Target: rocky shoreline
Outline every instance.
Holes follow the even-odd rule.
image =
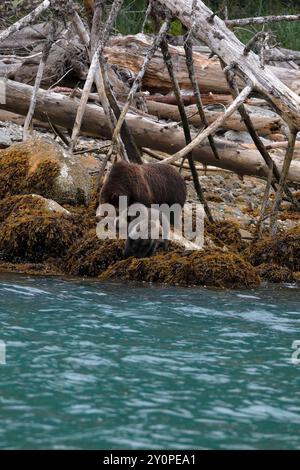
[[[123,259],[124,240],[100,240],[96,235],[96,219],[97,197],[95,187],[96,176],[101,164],[102,154],[89,152],[71,156],[52,140],[36,133],[34,138],[22,143],[15,143],[0,151],[0,272],[17,272],[41,275],[67,275],[96,278],[100,281],[107,280],[137,281],[186,286],[207,286],[221,288],[250,288],[258,286],[264,281],[277,282],[300,282],[300,214],[293,211],[290,203],[283,202],[279,223],[279,235],[270,239],[266,229],[261,240],[255,241],[255,230],[258,219],[265,186],[264,181],[249,177],[242,179],[232,173],[220,170],[201,172],[200,179],[215,220],[214,224],[205,223],[205,243],[203,251],[187,251],[171,242],[168,252],[160,252],[151,258],[141,259]],[[196,198],[188,173],[184,173],[187,180],[189,202],[195,202]],[[82,146],[92,148],[95,143],[83,137]]]

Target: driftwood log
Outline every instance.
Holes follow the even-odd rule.
[[[206,43],[215,54],[227,65],[235,64],[237,71],[239,77],[248,83],[250,82],[254,91],[264,96],[282,116],[291,128],[300,129],[300,98],[296,93],[299,83],[297,78],[300,73],[296,70],[289,70],[288,74],[285,69],[281,69],[277,67],[266,66],[262,69],[259,58],[255,53],[251,51],[245,55],[245,46],[227,27],[224,21],[217,16],[200,0],[157,0],[165,7],[169,8],[172,14],[178,18],[185,26],[188,30],[192,29],[196,38]],[[295,81],[297,82],[295,91]]]
[[[208,142],[204,142],[201,146],[196,147],[193,152],[194,159],[202,163],[233,171],[241,175],[251,175],[261,177],[267,177],[268,169],[258,151],[251,145],[247,145],[215,138],[220,160],[215,159]],[[182,129],[175,123],[166,124],[138,115],[129,112],[126,120],[139,148],[146,147],[172,154],[185,147],[185,139]],[[39,90],[36,105],[34,117],[44,122],[48,122],[48,118],[54,124],[72,130],[79,102],[80,100],[49,91]],[[8,80],[6,86],[6,104],[0,104],[0,108],[23,115],[27,114],[31,98],[33,87]],[[82,124],[82,131],[90,136],[106,138],[111,138],[111,132],[103,111],[101,107],[95,104],[87,104]],[[289,180],[300,183],[300,161],[293,161],[289,173]],[[279,170],[282,166],[283,160],[281,150],[277,150],[271,154]],[[197,136],[193,132],[192,139]]]
[[[108,46],[104,49],[104,54],[110,64],[114,64],[121,70],[129,70],[134,73],[138,73],[143,63],[144,58],[151,46],[151,38],[142,34],[123,37],[119,36],[110,40]],[[219,62],[218,58],[210,58],[205,54],[194,51],[193,55],[195,71],[200,89],[202,93],[206,93],[210,92],[222,94],[229,94],[230,92],[227,82]],[[159,92],[166,93],[172,90],[172,85],[161,53],[157,52],[148,67],[143,80],[143,86],[153,92]],[[180,46],[169,46],[172,60],[178,81],[182,89],[191,90],[191,85],[187,69],[184,48]],[[300,91],[300,70],[291,70],[287,73],[286,68],[269,66],[267,68],[277,80],[276,83],[280,80],[288,87],[295,92]],[[238,60],[238,54],[228,54],[232,47],[227,50],[226,44],[228,39],[227,37],[225,42],[223,40],[228,63]],[[259,70],[254,70],[258,79],[261,68],[256,63],[255,54],[250,53],[250,63],[254,62]],[[185,12],[188,11],[188,4],[193,3],[183,1],[167,2],[168,6],[172,3],[182,3]],[[243,45],[238,40],[233,33],[228,32],[239,44],[239,49],[238,53],[243,53]],[[219,42],[216,38],[213,44],[216,49]],[[217,30],[218,26],[216,25],[213,30]],[[236,44],[232,44],[233,49]],[[207,21],[202,18],[201,21]],[[247,64],[244,69],[247,70]],[[192,23],[192,19],[188,20]],[[191,27],[191,23],[187,26]],[[203,36],[201,39],[205,40]]]
[[[266,135],[278,132],[280,132],[283,122],[281,118],[274,112],[265,108],[263,109],[255,106],[247,105],[246,107],[251,117],[255,129],[262,135]],[[149,114],[154,115],[160,118],[180,122],[180,116],[177,106],[153,101],[147,101],[147,106]],[[245,131],[246,127],[237,111],[224,122],[222,128],[228,130]],[[186,107],[186,112],[188,117],[189,123],[197,127],[202,126],[202,123],[198,113],[196,105],[191,105]],[[215,106],[206,107],[205,114],[209,125],[216,120],[224,111],[224,106]]]

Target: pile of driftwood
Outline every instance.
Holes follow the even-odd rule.
[[[202,192],[195,161],[233,171],[241,175],[251,175],[267,178],[265,201],[272,187],[276,193],[271,219],[271,230],[275,233],[277,214],[284,194],[299,210],[300,206],[289,185],[300,182],[300,142],[296,141],[300,126],[300,53],[285,50],[272,45],[271,35],[264,30],[256,34],[247,45],[241,44],[232,30],[236,26],[251,24],[265,24],[269,21],[298,21],[300,16],[223,20],[206,7],[205,3],[199,0],[150,1],[146,14],[156,18],[157,35],[111,36],[116,18],[123,4],[123,0],[114,0],[108,12],[104,15],[105,1],[82,1],[87,13],[83,21],[72,1],[44,0],[36,9],[0,33],[0,74],[5,80],[6,94],[0,108],[25,116],[24,139],[30,134],[34,118],[47,123],[73,152],[81,131],[91,136],[111,139],[112,143],[101,170],[102,175],[107,162],[115,150],[125,159],[140,163],[142,152],[146,151],[154,158],[178,165],[187,159],[197,193],[211,220],[211,215]],[[178,18],[184,27],[185,36],[174,39],[168,33],[172,18]],[[38,23],[39,16],[46,12],[49,17],[47,23]],[[262,220],[266,217],[262,208]],[[253,52],[255,47],[259,54]]]

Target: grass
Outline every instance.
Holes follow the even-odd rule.
[[[228,4],[230,18],[236,18],[273,15],[300,14],[300,1],[298,0],[289,1],[277,0],[249,0],[246,2],[235,0],[230,0],[226,3]],[[265,30],[269,30],[273,32],[276,38],[276,41],[283,47],[295,50],[300,50],[300,21],[292,22],[270,23],[265,26]],[[241,41],[245,43],[253,36],[253,32],[262,30],[262,26],[260,25],[255,27],[249,27],[245,29],[237,29],[235,32]],[[217,1],[211,1],[207,3],[215,9],[218,9],[218,6],[223,2]]]
[[[287,1],[279,0],[249,0],[245,2],[241,0],[227,0],[227,4],[229,13],[229,18],[237,18],[259,16],[269,15],[300,14],[300,0]],[[122,34],[135,34],[141,31],[145,13],[148,4],[147,0],[125,0],[122,10],[118,18],[116,26],[118,31]],[[269,30],[273,32],[278,43],[283,47],[295,50],[300,50],[300,21],[298,22],[291,22],[273,23],[265,26],[265,30]],[[241,41],[245,43],[253,36],[255,32],[262,30],[262,25],[259,26],[236,29],[235,32]],[[212,0],[205,3],[216,12],[224,4],[224,0]],[[148,22],[146,31],[151,32],[151,23]]]
[[[218,11],[223,4],[227,4],[229,13],[229,18],[237,18],[267,15],[300,14],[300,0],[249,0],[245,1],[241,0],[204,0],[207,5],[214,11]],[[141,31],[145,16],[145,12],[148,4],[148,0],[124,0],[124,4],[116,22],[116,30],[120,33],[125,35],[130,34],[135,34]],[[295,50],[300,50],[300,21],[298,22],[286,22],[269,24],[265,26],[265,30],[270,30],[276,35],[276,41],[283,47]],[[23,0],[13,0],[10,2],[0,2],[0,28],[7,26],[29,12],[39,4],[42,0],[33,0],[30,2]],[[261,30],[263,26],[259,25],[255,27],[240,28],[235,30],[236,34],[242,42],[246,43],[253,36],[255,32]],[[148,21],[145,32],[152,32],[152,26],[151,21]],[[82,0],[75,0],[79,7],[83,13],[83,4]],[[175,25],[172,32],[174,34],[180,33],[180,29]],[[112,4],[112,0],[108,0],[108,5]]]

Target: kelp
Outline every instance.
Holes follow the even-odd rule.
[[[215,244],[221,246],[225,245],[232,250],[239,252],[244,246],[241,235],[239,230],[239,226],[235,222],[223,220],[221,221],[215,221],[214,223],[206,222],[205,225],[205,233],[211,237]]]
[[[6,197],[5,199],[0,200],[0,224],[13,212],[32,211],[45,211],[45,204],[43,200],[38,196],[30,194],[25,195],[18,195]]]
[[[103,280],[116,279],[185,286],[208,286],[224,288],[251,288],[259,285],[261,279],[272,282],[291,282],[297,277],[291,271],[300,271],[300,228],[252,244],[239,256],[236,252],[241,249],[242,242],[238,226],[228,221],[206,224],[207,233],[213,234],[212,238],[219,241],[220,246],[228,246],[230,251],[209,248],[204,251],[186,251],[171,241],[168,252],[158,252],[152,258],[140,259],[130,258],[124,260],[124,240],[112,239],[102,240],[97,237],[95,211],[97,204],[97,197],[92,199],[89,206],[65,206],[72,214],[50,212],[46,202],[40,196],[27,194],[10,196],[0,201],[0,270],[12,270],[16,272],[41,273],[61,273],[82,276],[98,277]]]
[[[39,262],[51,257],[60,257],[64,255],[69,247],[82,233],[82,229],[69,217],[56,213],[51,214],[40,211],[27,211],[12,212],[2,224],[0,230],[0,260],[21,262],[22,261]]]
[[[29,170],[29,163],[26,155],[11,151],[10,153],[0,153],[0,166],[1,170],[0,175],[0,199],[1,199],[8,195],[17,194],[21,193]]]
[[[22,192],[29,192],[37,194],[41,194],[45,197],[51,197],[53,190],[54,183],[56,179],[60,173],[60,168],[59,163],[50,159],[46,159],[48,160],[41,161],[35,169],[35,170],[29,173],[26,178],[23,184],[23,188]]]
[[[269,263],[264,263],[256,267],[256,271],[261,278],[265,281],[276,283],[290,283],[296,281],[296,277],[293,272],[287,267]]]
[[[96,277],[110,266],[124,257],[123,253],[124,249],[124,240],[112,239],[102,240],[97,237],[94,229],[72,246],[71,247],[62,263],[63,268],[66,273],[74,275]]]
[[[231,253],[222,253],[219,249],[206,254],[200,251],[184,252],[185,253],[176,251],[165,254],[158,254],[150,258],[137,259],[131,258],[116,263],[110,267],[100,275],[100,279],[105,280],[119,279],[129,281],[135,281],[154,282],[177,285],[188,286],[211,286],[225,288],[248,288],[260,285],[260,279],[252,266],[240,257]]]
[[[55,161],[49,159],[41,161],[36,167],[34,171],[30,170],[29,160],[27,154],[22,152],[19,148],[11,148],[4,151],[0,152],[0,166],[1,170],[0,175],[0,200],[7,196],[29,193],[41,194],[47,197],[47,194],[51,192],[54,182],[60,172],[59,164]]]
[[[293,271],[300,271],[300,226],[287,232],[277,235],[279,236],[265,238],[250,245],[243,254],[255,266],[265,263],[269,263],[287,267]]]
[[[62,276],[65,274],[59,268],[57,264],[57,260],[53,259],[46,262],[40,263],[18,263],[6,262],[0,261],[0,273],[12,273],[25,274],[35,276]]]

